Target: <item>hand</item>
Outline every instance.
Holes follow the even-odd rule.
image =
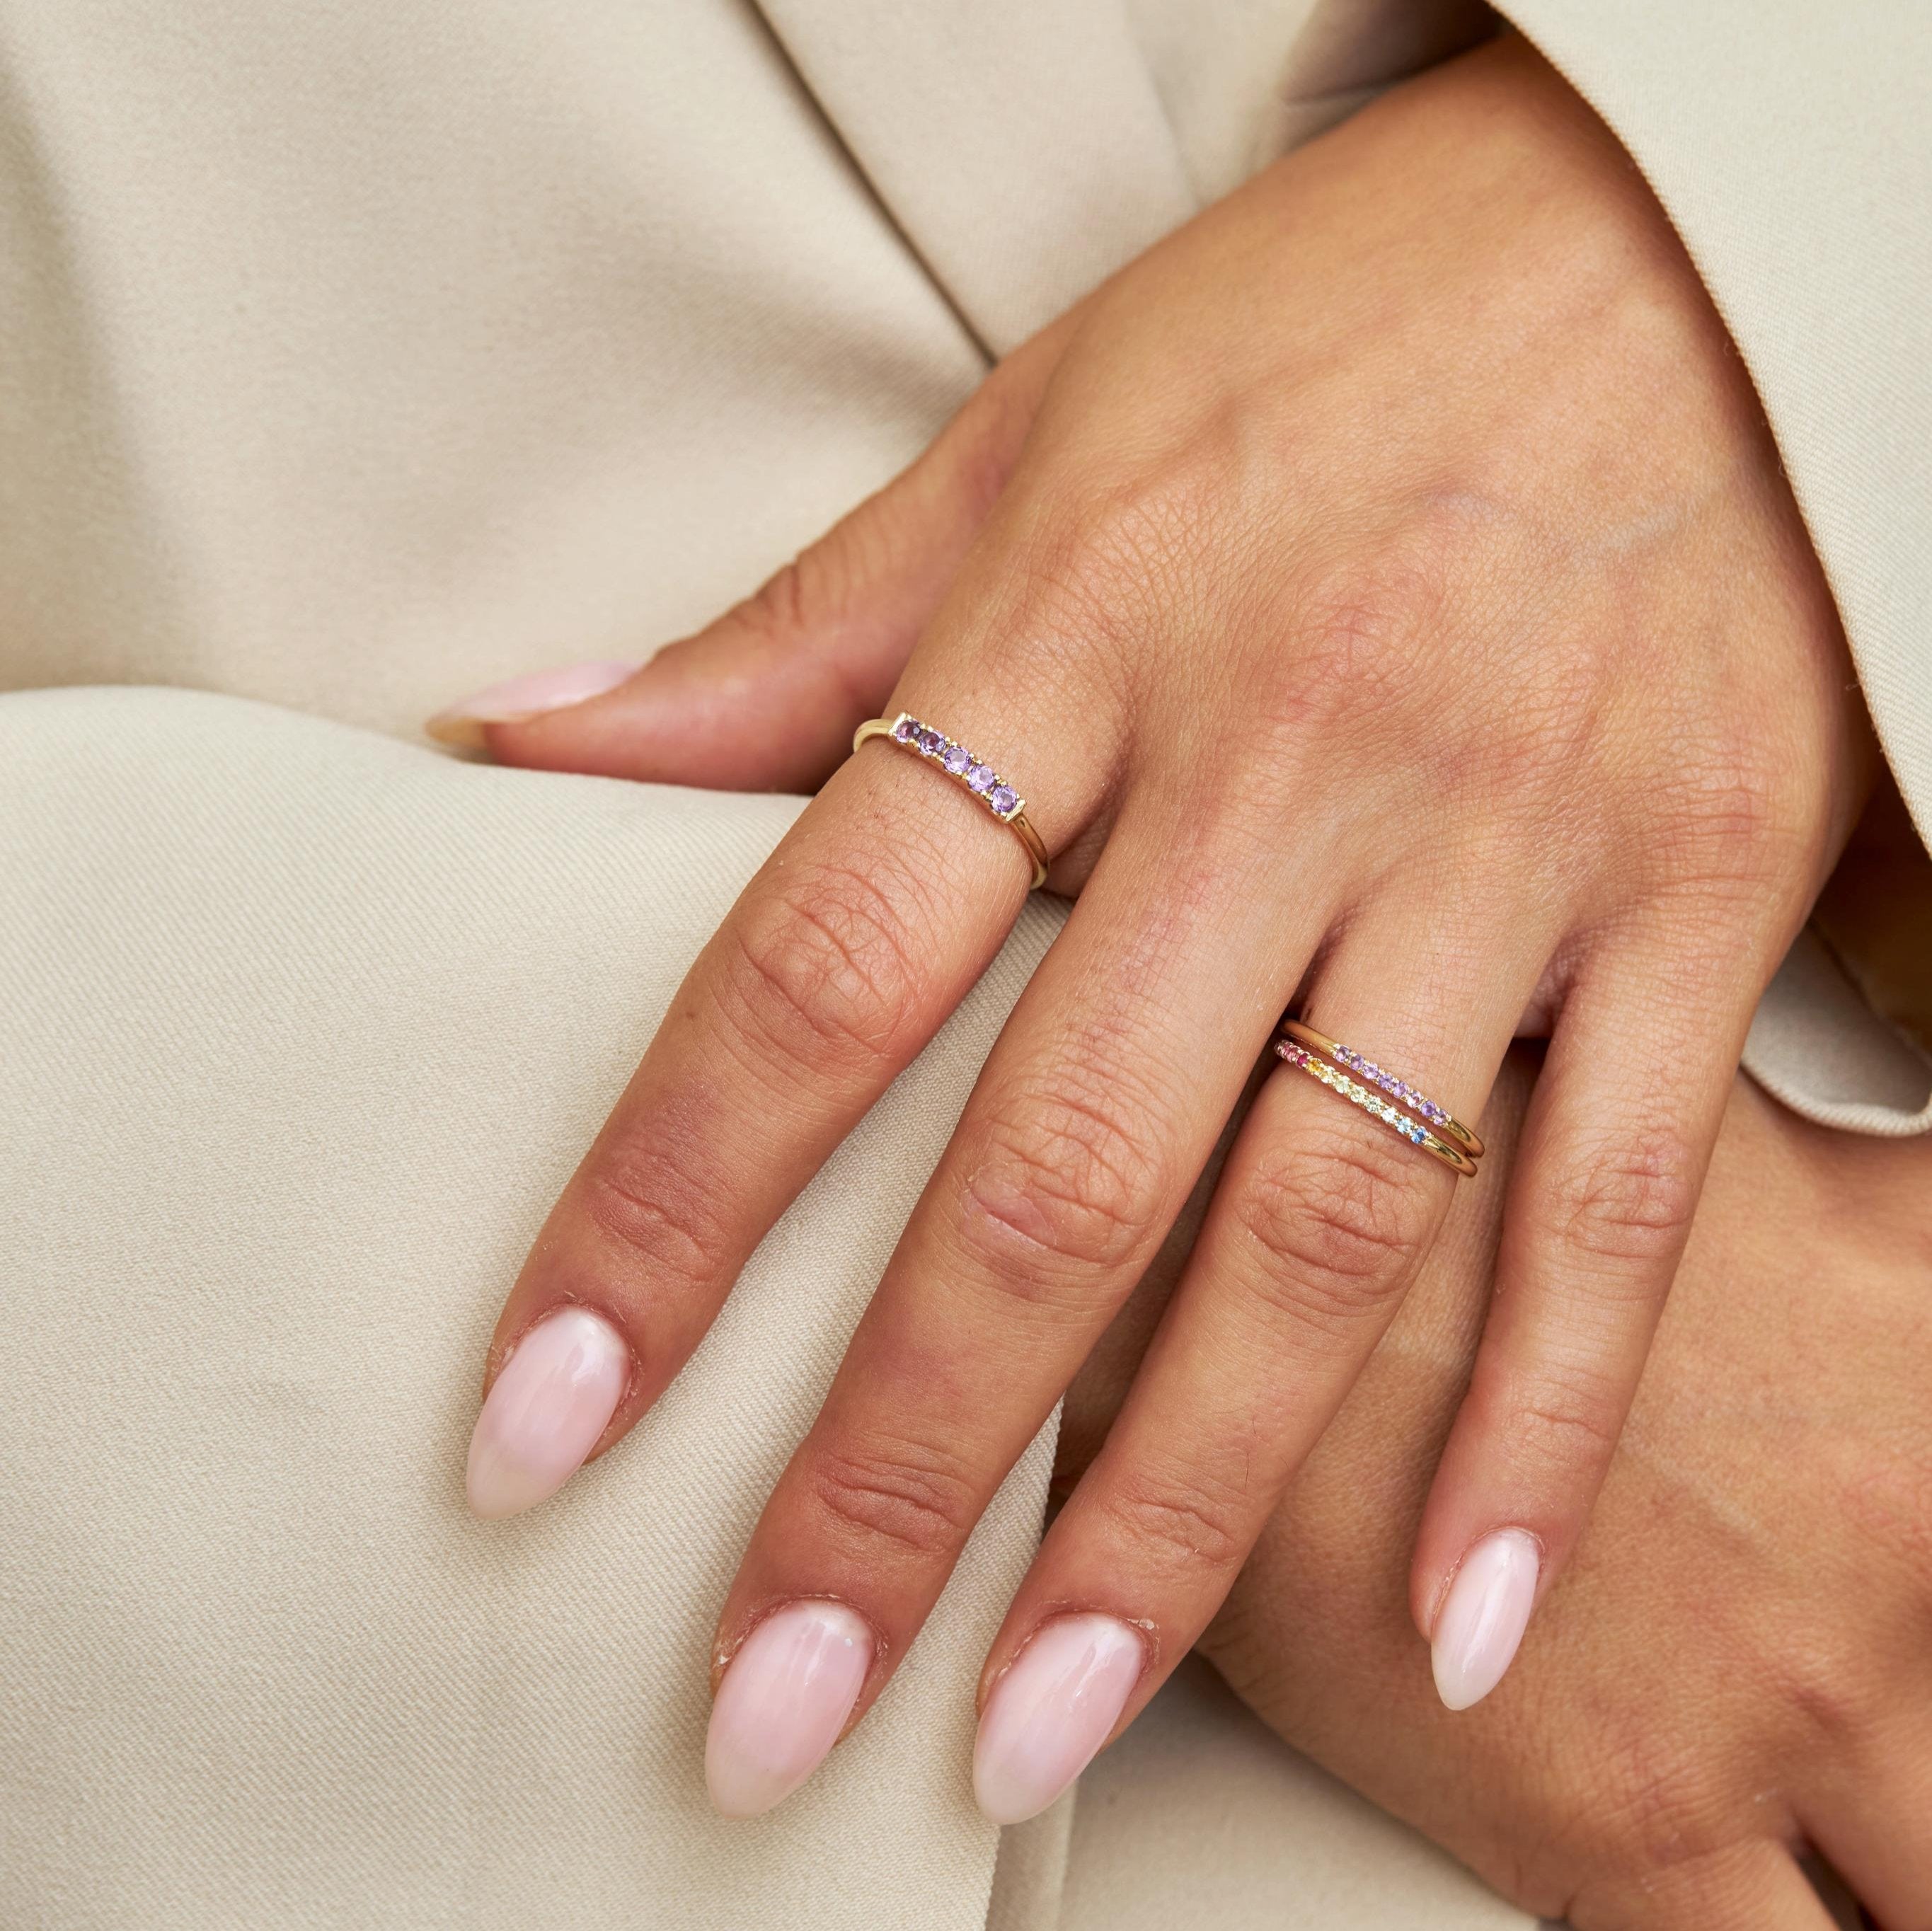
[[[1282,1736],[1438,1840],[1523,1908],[1588,1931],[1828,1931],[1793,1856],[1815,1846],[1888,1931],[1932,1928],[1932,1141],[1862,1141],[1807,1127],[1742,1081],[1736,1086],[1691,1239],[1623,1440],[1544,1639],[1525,1655],[1507,1693],[1465,1719],[1444,1718],[1407,1640],[1402,1552],[1469,1372],[1498,1253],[1503,1195],[1487,1184],[1464,1192],[1390,1333],[1271,1522],[1202,1646],[1240,1693]],[[1070,1396],[1061,1445],[1067,1480],[1099,1449],[1165,1288],[1150,1281]],[[1498,1168],[1513,1160],[1532,1069],[1523,1050],[1484,1114]]]
[[[1745,377],[1688,262],[1629,162],[1579,100],[1520,43],[1503,42],[1408,85],[1267,172],[1152,250],[1003,366],[921,462],[743,609],[601,697],[524,721],[468,722],[506,762],[733,785],[816,783],[869,711],[930,718],[1022,781],[1060,890],[1079,901],[1000,1039],[813,1428],[767,1505],[721,1618],[712,1787],[728,1810],[776,1802],[877,1696],[934,1600],[977,1516],[1158,1248],[1298,988],[1307,1019],[1473,1117],[1515,1032],[1554,1030],[1511,1195],[1488,1332],[1420,1531],[1411,1602],[1454,1705],[1486,1692],[1512,1643],[1472,1654],[1459,1633],[1489,1607],[1512,1639],[1565,1561],[1614,1445],[1682,1246],[1750,1011],[1842,839],[1865,757],[1843,640]],[[762,1234],[989,962],[1029,880],[1019,841],[917,756],[874,745],[835,770],[696,964],[624,1098],[550,1217],[499,1322],[472,1465],[472,1499],[488,1513],[524,1505],[621,1436],[676,1373]],[[1167,1320],[1108,1441],[1047,1539],[989,1658],[976,1788],[1002,1821],[1040,1808],[1192,1645],[1402,1300],[1454,1190],[1450,1170],[1291,1067],[1261,1087]]]

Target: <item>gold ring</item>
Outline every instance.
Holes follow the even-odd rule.
[[[1464,1177],[1474,1177],[1484,1144],[1477,1135],[1435,1102],[1355,1050],[1338,1043],[1297,1021],[1285,1021],[1274,1050],[1286,1063],[1294,1065]],[[1406,1112],[1388,1103],[1381,1095],[1390,1095]]]
[[[924,757],[979,799],[994,817],[1016,832],[1028,853],[1033,869],[1032,889],[1040,889],[1046,882],[1048,862],[1045,845],[1025,814],[1025,804],[1016,790],[980,757],[962,745],[902,712],[892,719],[874,718],[862,724],[854,735],[854,753],[869,739],[880,737]]]

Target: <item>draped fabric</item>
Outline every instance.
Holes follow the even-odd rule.
[[[1017,1468],[885,1702],[798,1800],[752,1826],[712,1819],[698,1774],[710,1622],[764,1492],[805,1424],[1001,1018],[1058,923],[1036,904],[979,991],[762,1246],[717,1332],[636,1436],[530,1519],[481,1526],[461,1510],[459,1469],[484,1341],[515,1261],[696,949],[797,805],[465,766],[412,741],[418,719],[469,688],[550,662],[636,655],[714,613],[918,451],[998,355],[1244,173],[1486,28],[1480,7],[1414,0],[506,0],[0,1],[0,1921],[39,1927],[715,1927],[1137,1931],[1211,1894],[1218,1924],[1478,1927],[1524,1922],[1432,1852],[1294,1759],[1196,1681],[1183,1681],[1089,1781],[1096,1801],[997,1843],[966,1791],[972,1681],[1042,1510],[1050,1441]],[[1756,377],[1839,604],[1891,769],[1922,833],[1932,823],[1931,17],[1913,0],[1519,0],[1507,7],[1618,130],[1677,221]],[[1811,937],[1765,1001],[1747,1063],[1788,1105],[1841,1128],[1899,1133],[1932,1125],[1932,1073]]]

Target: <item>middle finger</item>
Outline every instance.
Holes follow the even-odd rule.
[[[720,1657],[754,1661],[721,1685],[710,1755],[714,1797],[740,1811],[753,1785],[732,1756],[792,1724],[788,1689],[757,1660],[807,1626],[836,1621],[866,1654],[845,1670],[864,1679],[853,1720],[876,1696],[932,1606],[978,1517],[1144,1268],[1191,1189],[1325,922],[1312,900],[1285,914],[1249,874],[1268,862],[1251,838],[1224,834],[1138,793],[1130,796],[1072,916],[1010,1020],[849,1348],[817,1422],[781,1479],[759,1522],[720,1621]],[[785,1791],[759,1782],[760,1809]],[[812,1767],[794,1758],[788,1789]]]

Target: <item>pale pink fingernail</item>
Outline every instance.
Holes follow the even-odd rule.
[[[512,723],[585,701],[602,694],[629,679],[640,667],[637,663],[600,661],[526,674],[493,685],[435,715],[423,727],[428,735],[440,742],[472,750],[483,747],[484,724]]]
[[[871,1667],[873,1646],[870,1630],[854,1612],[832,1602],[810,1600],[792,1603],[766,1618],[744,1641],[725,1672],[714,1703],[706,1744],[706,1777],[712,1803],[727,1818],[750,1818],[772,1808],[807,1780],[838,1741]]]
[[[1516,1654],[1534,1606],[1540,1565],[1540,1550],[1536,1540],[1522,1529],[1507,1529],[1490,1534],[1471,1549],[1457,1571],[1437,1619],[1431,1647],[1434,1678],[1442,1702],[1451,1711],[1464,1711],[1486,1697],[1500,1681]]]
[[[1105,1743],[1141,1675],[1147,1657],[1143,1639],[1126,1624],[1102,1614],[1060,1617],[1043,1625],[993,1688],[980,1726],[974,1756],[974,1787],[979,1807],[992,1821],[1002,1825],[1021,1822],[1043,1811],[1071,1784]]]
[[[515,1513],[554,1494],[577,1470],[603,1433],[623,1391],[630,1366],[628,1349],[616,1330],[601,1316],[580,1307],[566,1307],[548,1317],[524,1334],[490,1390],[472,1432],[466,1485],[470,1507],[478,1516],[493,1519]]]

